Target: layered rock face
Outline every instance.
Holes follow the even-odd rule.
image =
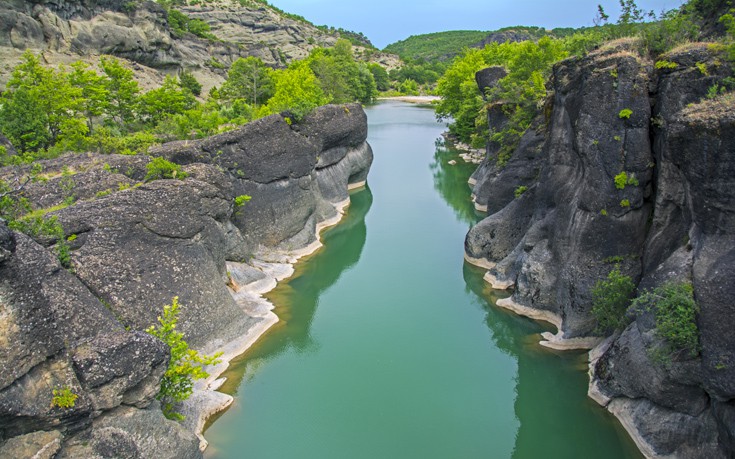
[[[672,280],[691,282],[700,311],[697,317],[702,352],[695,358],[677,354],[667,366],[651,357],[659,339],[654,336],[655,320],[651,312],[639,312],[624,331],[610,338],[592,353],[592,396],[619,416],[647,456],[730,457],[735,453],[733,403],[733,354],[735,347],[731,334],[735,293],[735,235],[732,152],[735,147],[735,120],[731,96],[708,100],[707,91],[731,72],[705,44],[686,45],[660,58],[676,64],[660,70],[638,56],[631,42],[617,42],[582,58],[569,59],[555,66],[552,78],[553,91],[545,108],[504,168],[496,166],[492,152],[473,178],[477,208],[486,207],[491,215],[469,231],[465,245],[468,259],[492,267],[485,278],[497,288],[515,287],[512,300],[504,305],[558,323],[561,332],[544,344],[557,348],[591,344],[596,323],[591,314],[591,288],[618,264],[622,272],[635,280],[640,293]],[[522,185],[529,189],[518,198],[510,191]],[[616,186],[615,177],[625,171],[627,183]]]
[[[276,115],[204,141],[163,145],[150,154],[182,161],[189,176],[184,180],[160,180],[142,183],[150,156],[73,155],[42,162],[47,181],[29,184],[22,192],[37,208],[54,206],[72,197],[77,203],[54,212],[71,246],[72,270],[63,269],[52,252],[57,241],[46,238],[35,240],[0,225],[0,339],[0,361],[6,370],[0,380],[0,457],[30,457],[42,450],[62,457],[200,457],[198,438],[179,424],[164,418],[154,398],[169,360],[169,348],[142,330],[155,323],[164,305],[177,295],[182,306],[178,327],[193,348],[209,353],[242,349],[241,341],[253,339],[252,331],[271,323],[258,298],[237,294],[240,286],[273,277],[273,265],[262,261],[287,261],[314,248],[320,226],[336,220],[349,199],[347,188],[364,182],[373,156],[366,139],[366,116],[359,105],[321,107],[299,124]],[[72,409],[52,405],[53,389],[67,389],[78,396]],[[25,171],[5,167],[0,174],[8,182]],[[244,207],[235,207],[234,197],[246,193],[253,197]]]
[[[314,47],[331,47],[340,36],[326,33],[309,23],[290,18],[264,5],[242,6],[238,0],[211,1],[176,7],[190,18],[207,22],[218,41],[207,40],[188,33],[178,39],[171,33],[166,10],[154,1],[132,0],[9,0],[0,3],[0,59],[7,64],[0,72],[0,88],[7,82],[11,70],[26,49],[41,51],[46,62],[54,64],[84,60],[96,65],[98,55],[111,55],[131,61],[137,78],[144,88],[158,87],[165,73],[175,73],[183,69],[192,71],[203,85],[205,91],[221,84],[231,63],[241,57],[254,56],[271,66],[278,67],[306,57]],[[390,68],[398,66],[398,57],[375,52],[371,59]]]

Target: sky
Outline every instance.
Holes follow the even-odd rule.
[[[597,3],[601,4],[614,23],[620,10],[618,0],[569,0],[563,1],[537,0],[362,0],[358,2],[351,0],[269,0],[270,3],[288,12],[301,15],[315,24],[333,26],[364,33],[380,50],[391,43],[404,39],[412,35],[451,30],[492,30],[515,25],[540,26],[547,28],[592,26],[597,10]],[[657,13],[679,7],[683,0],[637,0],[638,6],[647,11],[652,9]]]

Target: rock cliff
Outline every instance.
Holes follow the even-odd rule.
[[[558,335],[545,334],[543,344],[559,349],[592,347],[601,341],[594,337],[596,322],[591,313],[592,287],[618,264],[622,272],[634,279],[640,294],[671,280],[691,282],[699,309],[697,321],[701,351],[697,356],[675,355],[667,365],[655,360],[655,319],[646,310],[631,314],[631,324],[602,343],[591,354],[591,396],[618,416],[647,457],[732,457],[735,453],[734,376],[733,303],[735,296],[735,233],[732,152],[735,148],[735,121],[732,94],[707,99],[708,90],[731,74],[731,70],[707,44],[688,44],[658,58],[670,64],[658,68],[635,52],[636,43],[626,40],[611,43],[585,57],[568,59],[554,66],[546,105],[505,166],[496,165],[497,146],[488,145],[488,157],[471,179],[476,207],[491,214],[468,232],[465,245],[468,260],[489,268],[486,278],[495,288],[514,288],[513,298],[500,304],[525,315],[550,321],[559,327]],[[481,86],[491,86],[503,73],[491,68],[477,75]],[[502,111],[489,108],[490,126],[503,128]],[[615,178],[623,171],[629,179],[625,186],[616,186]],[[528,189],[517,198],[512,191],[522,186]]]
[[[49,457],[201,457],[196,433],[208,411],[225,407],[229,397],[207,391],[197,391],[195,404],[181,407],[187,414],[187,427],[164,418],[154,399],[169,358],[169,348],[142,330],[155,323],[164,305],[177,295],[183,308],[177,325],[193,348],[209,353],[223,350],[225,361],[237,355],[275,321],[271,305],[257,295],[289,275],[290,262],[318,247],[318,230],[325,225],[336,223],[349,200],[348,188],[364,184],[373,155],[366,141],[366,116],[360,105],[322,106],[298,124],[276,114],[237,129],[202,141],[168,143],[149,152],[153,156],[164,156],[185,165],[187,179],[142,182],[150,156],[72,155],[41,162],[45,180],[29,184],[22,193],[38,209],[76,200],[73,205],[54,211],[71,246],[71,270],[64,269],[50,250],[60,241],[40,237],[36,240],[0,225],[0,360],[5,371],[0,381],[0,457],[29,457],[41,452]],[[79,397],[70,409],[53,405],[53,390],[67,389]],[[3,168],[0,174],[7,182],[28,172],[20,168]],[[241,207],[234,205],[234,196],[249,194],[253,200]],[[225,364],[211,369],[212,379],[226,368]]]
[[[159,86],[165,73],[175,73],[183,69],[192,71],[203,85],[205,93],[213,86],[221,84],[231,63],[239,57],[256,56],[275,68],[303,58],[316,46],[329,47],[337,41],[339,33],[329,34],[307,22],[293,18],[262,4],[246,6],[235,0],[196,2],[179,8],[186,16],[206,22],[217,40],[209,40],[187,33],[179,38],[171,32],[167,11],[156,2],[142,0],[9,0],[0,3],[0,58],[5,64],[0,70],[0,88],[5,85],[12,69],[26,49],[42,52],[47,63],[56,64],[84,60],[96,64],[98,55],[111,55],[131,61],[137,77],[144,88]],[[371,59],[388,63],[394,62],[391,56],[377,53]],[[364,49],[356,47],[358,53]]]

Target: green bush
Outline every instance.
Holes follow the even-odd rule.
[[[660,60],[655,63],[655,68],[658,69],[676,69],[679,65],[675,62],[664,60]]]
[[[247,195],[240,195],[234,198],[234,203],[236,207],[241,207],[251,200],[251,196]]]
[[[620,110],[619,115],[618,115],[620,119],[629,119],[633,113],[634,112],[630,109],[626,109],[628,108]]]
[[[696,315],[700,311],[694,299],[692,284],[685,282],[679,283],[669,282],[643,294],[634,300],[633,307],[637,310],[653,310],[656,321],[655,335],[666,342],[665,350],[669,355],[679,352],[685,352],[691,357],[695,357],[700,352],[699,333],[696,321]]]
[[[592,314],[597,321],[596,333],[607,333],[623,327],[626,323],[626,319],[625,314],[631,302],[635,288],[635,285],[630,277],[621,274],[619,266],[616,266],[608,275],[606,279],[596,282],[592,290],[593,303]]]
[[[218,364],[221,353],[211,356],[201,355],[197,351],[190,349],[188,344],[184,339],[183,333],[176,331],[179,309],[178,297],[173,297],[171,305],[164,306],[163,317],[158,317],[159,325],[149,327],[146,332],[158,338],[171,348],[171,356],[168,367],[161,381],[161,387],[157,397],[161,401],[164,414],[170,419],[183,419],[182,415],[173,411],[174,405],[189,398],[193,391],[193,381],[206,378],[209,374],[204,370],[204,366]]]
[[[627,174],[624,170],[614,177],[614,179],[615,185],[617,189],[622,190],[624,189],[628,179]]]
[[[187,172],[182,171],[181,166],[165,159],[161,157],[155,157],[146,165],[147,173],[144,179],[145,182],[161,179],[178,179],[182,180],[188,176]]]
[[[56,388],[52,390],[53,395],[51,403],[51,407],[56,407],[64,409],[69,409],[75,407],[75,402],[79,395],[74,394],[69,387],[63,387],[61,388]]]
[[[528,190],[528,187],[526,186],[519,186],[514,190],[514,194],[516,198],[518,198]]]
[[[49,218],[44,218],[45,213],[67,207],[66,203],[53,208],[32,212],[18,219],[9,222],[8,227],[13,230],[22,232],[32,237],[47,237],[56,240],[56,249],[57,257],[61,265],[65,268],[71,268],[71,258],[70,249],[64,237],[64,231],[56,216],[52,216]]]

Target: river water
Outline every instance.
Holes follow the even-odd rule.
[[[640,458],[640,454],[613,417],[587,398],[586,353],[545,351],[537,343],[545,326],[494,307],[497,296],[482,280],[483,271],[463,263],[463,241],[468,228],[482,218],[474,213],[466,181],[474,167],[459,160],[456,166],[446,164],[458,155],[436,145],[444,126],[436,122],[432,110],[400,102],[385,102],[368,108],[369,140],[376,154],[367,189],[355,192],[346,219],[323,234],[324,248],[299,264],[295,275],[268,295],[282,320],[242,357],[232,362],[223,391],[237,396],[233,405],[204,432],[210,443],[207,458],[287,459],[468,458]]]

